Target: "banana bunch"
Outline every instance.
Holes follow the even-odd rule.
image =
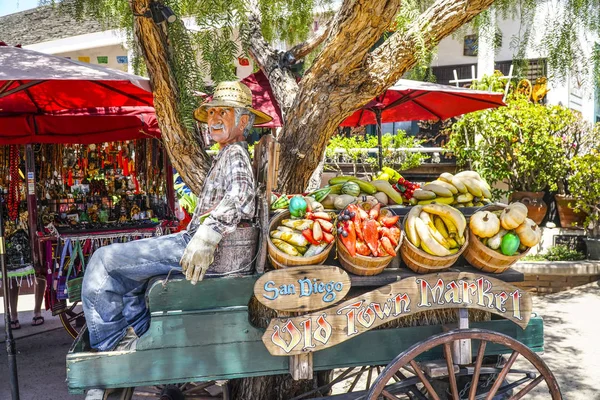
[[[405,232],[408,240],[415,246],[434,256],[446,256],[457,253],[460,248],[465,242],[465,238],[466,220],[463,214],[452,206],[433,203],[435,204],[418,205],[413,207],[407,215],[405,223]]]
[[[464,207],[482,206],[491,202],[491,189],[488,183],[475,171],[463,171],[455,175],[448,173],[442,173],[437,180],[427,183],[420,188],[414,191],[413,196],[411,200],[413,205],[425,205],[434,203],[441,204],[454,205],[459,208]]]

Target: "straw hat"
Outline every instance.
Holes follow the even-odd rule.
[[[272,117],[262,112],[252,108],[252,94],[250,89],[243,83],[236,81],[225,81],[217,84],[212,99],[199,106],[194,112],[194,118],[200,122],[207,123],[207,108],[214,107],[233,107],[244,108],[255,114],[255,120],[254,125],[258,125],[266,123],[272,120]]]

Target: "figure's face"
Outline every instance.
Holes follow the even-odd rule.
[[[239,141],[244,140],[243,132],[248,122],[248,115],[242,115],[237,126],[235,124],[235,112],[233,108],[229,107],[212,107],[207,109],[207,122],[211,138],[222,146]]]

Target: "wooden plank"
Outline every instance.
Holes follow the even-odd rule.
[[[296,312],[305,312],[325,308],[334,304],[345,297],[351,287],[350,278],[345,271],[337,267],[319,265],[315,266],[297,267],[277,270],[266,273],[257,280],[254,289],[254,294],[257,300],[269,308],[281,311]]]
[[[265,345],[273,355],[286,356],[318,351],[338,344],[392,320],[419,312],[440,309],[451,309],[468,308],[491,312],[502,316],[525,328],[530,318],[532,304],[530,295],[522,290],[497,279],[477,274],[448,272],[408,278],[366,293],[324,310],[298,317],[272,320],[263,338]],[[306,330],[309,325],[313,330]]]
[[[246,340],[238,343],[218,343],[202,346],[189,346],[179,340],[164,347],[128,352],[116,352],[94,353],[84,350],[90,348],[86,343],[85,331],[76,341],[67,355],[67,382],[70,393],[77,393],[92,387],[110,387],[143,386],[191,381],[199,382],[217,379],[226,379],[287,373],[289,369],[289,358],[270,356],[260,339],[250,334]],[[399,354],[422,339],[442,332],[442,325],[434,325],[370,331],[351,340],[313,354],[314,371],[354,366],[387,364]],[[496,320],[472,323],[472,327],[490,330],[506,334],[520,341],[535,351],[543,351],[543,320],[534,316],[524,331],[508,320]],[[507,351],[502,346],[489,344],[486,354],[500,354]],[[440,359],[441,353],[430,352],[419,361]],[[181,314],[182,319],[191,318],[191,314]],[[172,335],[169,340],[175,341],[178,336]]]
[[[180,276],[170,279],[167,284],[163,286],[164,279],[157,279],[152,282],[146,294],[146,300],[151,313],[174,311],[183,311],[232,306],[247,306],[253,294],[253,287],[258,276],[236,277],[228,277],[205,279],[196,285],[192,285]]]

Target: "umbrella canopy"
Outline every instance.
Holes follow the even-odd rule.
[[[270,122],[260,125],[261,128],[273,128],[283,126],[280,109],[276,101],[268,80],[262,71],[259,71],[247,77],[241,81],[249,87],[252,93],[253,99],[253,108],[265,113],[273,118]]]
[[[393,122],[423,120],[442,120],[475,111],[505,105],[503,101],[503,93],[494,93],[431,83],[408,80],[399,80],[396,84],[377,97],[343,121],[341,126],[355,127],[375,124],[377,128],[378,140],[379,168],[382,168],[383,151],[381,140],[381,124],[385,122]]]
[[[4,45],[0,42],[0,144],[49,143],[87,143],[133,139],[159,135],[158,126],[154,113],[152,92],[147,79],[115,70],[29,50]]]
[[[392,122],[422,120],[442,120],[483,109],[497,107],[504,105],[502,93],[494,93],[431,83],[407,80],[399,80],[395,85],[347,118],[341,125],[352,127],[377,124],[376,111],[381,111],[381,122]]]

